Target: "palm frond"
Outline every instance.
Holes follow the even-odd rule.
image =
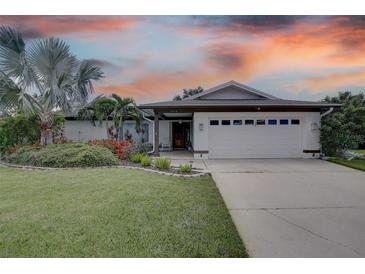
[[[103,77],[103,73],[100,67],[96,65],[89,61],[82,61],[79,66],[78,70],[75,76],[77,93],[78,99],[82,102],[86,102],[90,94],[94,93],[94,89],[92,81],[101,79]]]
[[[32,43],[29,48],[29,62],[33,69],[35,75],[41,85],[45,87],[51,87],[56,85],[60,76],[64,74],[72,74],[77,64],[77,60],[70,52],[69,46],[63,41],[57,38],[49,38],[45,39],[42,39]]]
[[[24,88],[32,85],[34,80],[34,75],[32,70],[28,63],[26,56],[26,50],[25,43],[20,33],[16,31],[9,27],[1,26],[0,29],[0,69],[4,72],[10,77],[17,79],[19,83],[18,84]]]

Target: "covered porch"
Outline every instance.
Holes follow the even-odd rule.
[[[193,113],[179,113],[166,111],[162,112],[160,111],[154,110],[154,114],[153,118],[154,124],[153,128],[154,132],[154,155],[159,157],[161,153],[162,154],[170,157],[176,157],[180,159],[193,159]]]

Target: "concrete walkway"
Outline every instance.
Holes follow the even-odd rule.
[[[246,160],[206,160],[203,164],[210,170],[237,227],[248,249],[250,256],[255,257],[365,257],[365,172],[355,170],[320,160],[286,159],[264,159],[256,160],[248,159]]]

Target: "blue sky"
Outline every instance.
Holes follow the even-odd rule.
[[[90,59],[102,66],[106,78],[96,83],[97,93],[117,93],[123,96],[133,96],[139,103],[170,99],[184,88],[193,88],[199,86],[207,88],[226,81],[235,80],[280,97],[292,99],[315,100],[347,90],[356,92],[364,90],[365,68],[365,16],[359,16],[0,16],[0,24],[11,26],[19,30],[28,41],[53,36],[62,38],[70,45],[71,51],[81,59]]]

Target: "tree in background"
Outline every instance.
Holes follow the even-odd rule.
[[[0,112],[7,115],[14,115],[20,110],[26,115],[36,115],[39,119],[39,126],[41,130],[40,139],[42,146],[52,142],[52,128],[55,123],[53,120],[55,111],[60,111],[69,112],[74,105],[81,105],[87,102],[89,95],[94,91],[92,82],[101,78],[104,74],[99,67],[88,61],[78,61],[75,56],[71,54],[69,47],[62,40],[55,38],[40,39],[26,45],[21,34],[9,27],[0,26]]]
[[[204,91],[204,89],[200,86],[196,87],[198,88],[190,89],[183,89],[183,93],[182,96],[178,95],[177,95],[172,99],[175,101],[179,101],[185,99],[189,97],[200,93]]]
[[[342,108],[322,118],[321,125],[321,132],[320,136],[323,152],[328,155],[334,155],[344,150],[355,148],[361,144],[365,144],[365,97],[363,93],[352,95],[351,92],[340,92],[338,96],[332,97],[327,96],[322,102],[334,103],[338,103],[342,104]]]

